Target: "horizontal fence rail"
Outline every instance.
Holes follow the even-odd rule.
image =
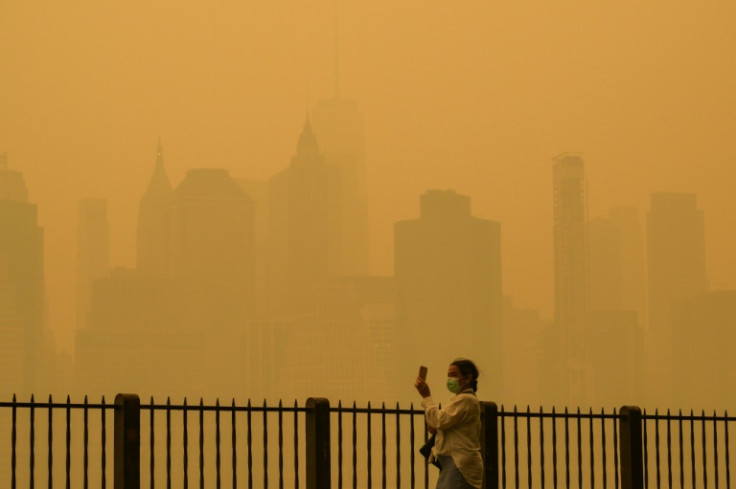
[[[21,488],[167,488],[349,488],[433,488],[439,473],[417,451],[428,439],[423,410],[414,406],[330,403],[325,399],[309,399],[305,405],[261,402],[204,404],[203,399],[190,403],[157,402],[152,398],[145,402],[119,395],[114,404],[101,399],[99,403],[48,400],[0,401],[0,487]],[[486,469],[485,488],[601,488],[605,489],[674,488],[730,488],[735,418],[725,413],[649,413],[630,406],[609,412],[506,408],[483,402],[483,450]],[[132,459],[119,458],[125,453],[135,453]]]

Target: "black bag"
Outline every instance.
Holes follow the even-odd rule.
[[[432,448],[435,444],[436,433],[431,436],[423,446],[419,448],[419,452],[427,459],[431,456],[431,452]],[[431,463],[437,467],[441,469],[439,461],[435,458]]]

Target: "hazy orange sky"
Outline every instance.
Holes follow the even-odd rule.
[[[736,191],[736,2],[543,0],[501,1],[341,0],[338,5],[340,93],[357,101],[365,120],[374,273],[392,274],[393,222],[418,216],[418,196],[429,188],[450,188],[472,197],[474,215],[502,222],[505,293],[522,306],[540,308],[546,317],[552,314],[551,158],[562,151],[583,152],[589,184],[589,216],[602,216],[614,204],[640,207],[642,224],[652,191],[694,191],[705,214],[709,277],[714,288],[736,288]],[[0,152],[7,151],[10,167],[23,172],[45,234],[49,323],[67,350],[73,339],[76,205],[80,197],[108,198],[112,265],[134,266],[136,208],[153,169],[157,138],[162,137],[166,167],[175,186],[190,167],[224,167],[235,177],[265,179],[289,163],[308,108],[334,93],[335,1],[327,0],[306,2],[234,0],[205,2],[163,0],[135,1],[70,0],[66,2],[0,0]]]

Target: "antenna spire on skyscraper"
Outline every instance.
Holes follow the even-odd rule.
[[[334,53],[335,71],[334,75],[335,81],[335,98],[339,99],[340,95],[339,78],[339,22],[338,1],[340,0],[335,0],[334,9],[335,36],[334,45],[335,52]]]

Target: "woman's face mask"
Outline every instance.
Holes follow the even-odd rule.
[[[451,393],[455,394],[459,393],[461,388],[459,384],[459,379],[457,378],[452,377],[448,377],[446,382],[447,388]]]

